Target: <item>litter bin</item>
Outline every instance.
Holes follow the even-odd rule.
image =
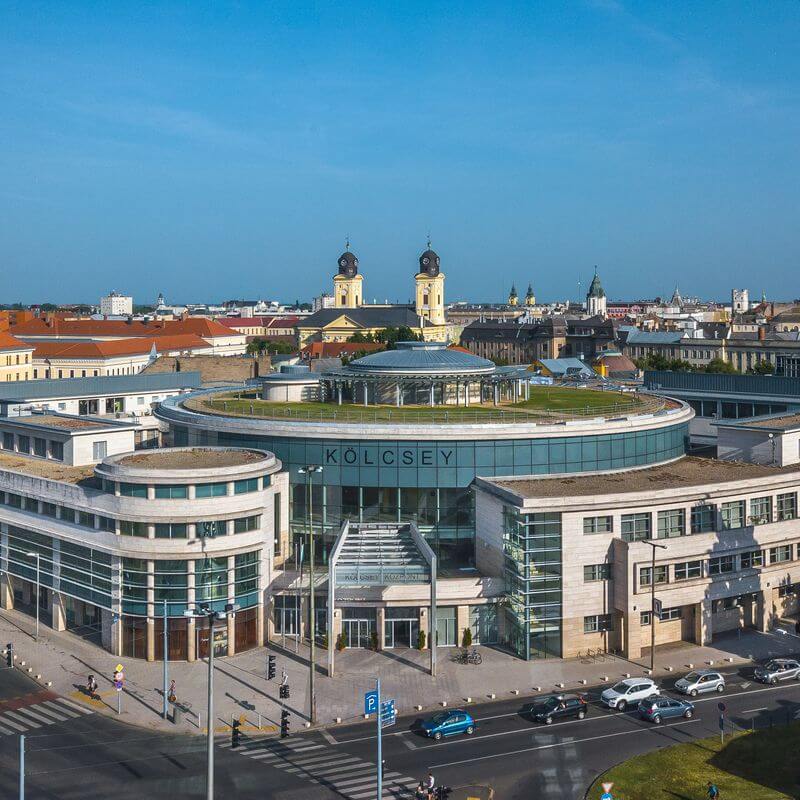
[[[181,707],[176,704],[172,704],[172,720],[173,724],[179,724],[182,718],[183,710]]]

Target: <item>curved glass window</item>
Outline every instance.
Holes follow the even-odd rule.
[[[242,533],[258,529],[261,524],[261,515],[254,515],[246,517],[238,518],[234,520],[234,533]]]
[[[123,612],[135,614],[147,614],[147,561],[141,559],[123,558],[122,562],[122,604]]]
[[[175,538],[187,538],[188,532],[188,526],[184,523],[157,523],[155,526],[155,538],[166,538],[170,539]]]
[[[167,614],[174,616],[182,614],[186,607],[188,582],[187,577],[187,562],[179,560],[166,560],[154,562],[154,583],[155,591],[154,596],[156,603],[167,601]]]
[[[260,478],[252,478],[250,479],[234,481],[234,494],[243,494],[258,491],[260,487]]]
[[[155,499],[186,499],[188,496],[188,487],[185,485],[155,485]]]
[[[199,484],[195,486],[195,498],[201,498],[219,497],[227,495],[227,483],[221,483]]]
[[[147,523],[143,522],[124,520],[120,520],[120,534],[127,536],[148,537],[148,527]]]
[[[227,535],[227,521],[223,520],[207,520],[196,523],[196,534],[198,538],[210,538]]]
[[[121,496],[143,498],[147,498],[147,486],[143,484],[139,484],[123,483],[125,482],[119,484],[119,491]]]
[[[195,561],[195,598],[198,603],[219,600],[226,600],[228,596],[228,557],[208,558]]]

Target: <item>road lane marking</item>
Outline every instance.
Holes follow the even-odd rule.
[[[766,707],[762,707],[760,708],[745,710],[738,712],[743,714],[754,713],[763,711],[767,711],[769,709]]]
[[[325,729],[320,730],[320,734],[329,744],[334,745],[338,744],[337,740]]]
[[[413,742],[412,740],[408,739],[401,739],[402,742],[408,749],[413,750],[418,749],[418,745]]]
[[[479,761],[490,759],[567,746],[573,746],[582,743],[633,734],[641,732],[642,728],[578,739],[573,739],[502,753],[480,756],[458,761],[429,765],[430,770],[473,763]],[[650,727],[643,730],[657,731],[694,723],[702,721],[698,717],[680,722]]]

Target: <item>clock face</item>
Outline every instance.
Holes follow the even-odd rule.
[[[347,263],[346,258],[345,260],[344,258],[340,260],[340,266],[345,267],[346,267]]]
[[[424,257],[423,259],[423,263],[424,265],[428,265],[430,262],[429,258],[428,257]]]

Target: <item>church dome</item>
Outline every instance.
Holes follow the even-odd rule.
[[[353,253],[348,250],[341,254],[338,260],[338,274],[348,277],[354,277],[358,272],[358,259]]]
[[[433,250],[428,249],[419,257],[419,273],[424,273],[431,277],[435,277],[439,274],[440,268],[440,258]]]

